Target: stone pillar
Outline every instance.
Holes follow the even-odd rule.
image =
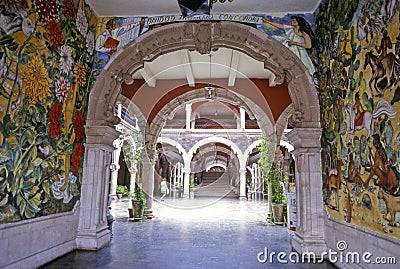
[[[143,183],[142,187],[145,194],[146,198],[147,207],[145,211],[147,218],[152,218],[153,216],[153,211],[152,207],[154,188],[154,174],[155,170],[154,165],[154,161],[150,160],[144,160],[143,163],[143,170],[142,175]]]
[[[121,119],[122,119],[122,106],[121,102],[117,102],[117,114],[116,116]]]
[[[241,169],[239,172],[240,176],[240,192],[239,199],[247,199],[246,194],[246,171],[245,169]]]
[[[191,127],[191,120],[192,104],[186,104],[186,128],[188,131]]]
[[[106,126],[86,126],[86,135],[85,154],[84,158],[80,205],[79,220],[76,242],[78,249],[92,250],[96,250],[106,245],[110,242],[111,234],[108,228],[106,217],[106,212],[109,190],[110,173],[111,155],[114,149],[113,145],[113,141],[119,136],[119,132],[112,127]]]
[[[240,129],[245,129],[245,110],[242,108],[240,108]]]
[[[118,173],[120,168],[120,166],[118,163],[114,163],[114,161],[110,166],[111,173],[110,188],[110,194],[112,195],[113,199],[116,197],[116,190],[118,177]]]
[[[123,141],[121,138],[117,138],[119,139],[114,140],[113,145],[115,149],[114,150],[112,154],[112,162],[110,166],[111,174],[111,178],[110,193],[115,199],[116,195],[116,189],[118,177],[118,173],[120,168],[119,161],[120,154],[122,147]]]
[[[327,249],[324,234],[324,218],[325,214],[324,209],[322,191],[321,150],[320,140],[321,132],[321,128],[296,128],[286,135],[290,142],[295,147],[291,154],[295,154],[296,168],[295,178],[296,182],[297,214],[297,226],[295,234],[292,240],[292,246],[294,250],[300,253],[313,251],[316,255],[320,255]]]
[[[190,189],[189,191],[190,179],[191,169],[189,168],[185,168],[183,169],[184,175],[184,190],[183,197],[185,198],[189,198],[189,193]]]

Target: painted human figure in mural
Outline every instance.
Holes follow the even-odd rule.
[[[381,63],[383,59],[387,57],[387,50],[392,48],[393,45],[386,29],[384,29],[383,32],[383,36],[380,43],[380,46],[375,46],[376,51],[380,54],[378,58],[378,62]]]
[[[284,30],[286,36],[273,36],[273,38],[279,41],[283,44],[287,46],[296,56],[300,58],[309,71],[312,76],[315,71],[314,65],[307,52],[306,49],[309,49],[313,47],[314,38],[314,34],[310,25],[304,18],[297,16],[291,16],[291,25],[285,25],[279,22],[271,21],[263,17],[263,24],[269,24],[277,28]]]
[[[115,33],[116,25],[116,21],[115,19],[111,19],[106,22],[106,29],[100,34],[99,35],[96,40],[96,51],[98,52],[98,56],[99,60],[103,60],[107,63],[110,57],[117,49],[119,41],[117,40],[116,31]],[[110,43],[106,45],[106,41],[110,38],[110,40],[114,39],[115,40],[113,43],[109,42]]]
[[[122,34],[126,32],[131,30],[137,26],[145,24],[143,19],[134,23],[129,24],[120,26],[117,27],[117,22],[115,18],[112,18],[107,21],[105,26],[105,30],[97,36],[96,41],[96,48],[98,60],[104,64],[108,62],[111,56],[121,45],[119,38]]]
[[[360,119],[362,114],[364,111],[364,109],[362,103],[361,103],[359,94],[358,91],[355,95],[355,101],[354,105],[356,109],[356,115],[354,119],[354,126],[357,126],[362,124],[357,124],[358,120]]]

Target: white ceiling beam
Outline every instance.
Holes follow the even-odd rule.
[[[156,79],[154,75],[146,63],[144,63],[144,68],[140,69],[139,71],[141,75],[146,82],[149,87],[155,87],[156,85]]]
[[[234,86],[237,74],[238,64],[239,66],[240,57],[241,57],[239,52],[235,50],[232,50],[231,64],[229,74],[228,86],[232,87]]]
[[[194,87],[195,85],[195,79],[193,74],[192,67],[189,57],[189,53],[188,50],[181,50],[180,52],[184,70],[188,84],[190,87]]]
[[[275,78],[276,78],[275,74],[268,70],[267,71],[268,73],[269,87],[273,87],[276,86]]]

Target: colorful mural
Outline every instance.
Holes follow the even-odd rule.
[[[0,223],[11,222],[71,210],[80,196],[85,136],[84,129],[84,120],[87,109],[88,95],[96,74],[93,67],[95,61],[94,42],[96,19],[84,1],[64,0],[33,0],[9,1],[0,2],[0,152]]]
[[[262,30],[282,44],[290,49],[303,63],[311,75],[314,75],[315,71],[315,64],[311,58],[314,45],[315,47],[314,27],[314,19],[311,14],[293,15],[289,14],[281,18],[274,18],[264,15],[262,19],[263,24],[258,24],[257,28]]]
[[[89,92],[96,77],[115,52],[158,23],[152,22],[170,23],[171,17],[96,18],[82,0],[34,0],[10,1],[2,0],[0,7],[0,224],[71,210],[80,195],[85,136],[84,125]],[[251,15],[235,18],[227,16],[228,20],[250,19],[253,26],[262,30],[287,46],[300,58],[313,76],[319,95],[323,133],[321,141],[324,195],[326,209],[330,217],[395,237],[400,239],[400,191],[399,186],[400,172],[400,82],[400,4],[393,0],[378,1],[362,0],[328,0],[322,2],[316,14],[289,15],[279,18],[263,15]],[[302,33],[290,27],[302,24]]]
[[[150,28],[147,22],[147,18],[143,17],[115,18],[105,17],[107,18],[100,18],[98,21],[96,35],[95,49],[97,53],[98,64],[96,67],[97,70],[101,71],[106,64],[110,59],[113,54],[124,46],[132,41],[141,34],[145,32]]]
[[[324,193],[324,200],[328,214],[332,218],[350,223],[400,239],[400,190],[399,186],[400,176],[400,123],[399,119],[400,107],[400,85],[399,81],[400,69],[400,5],[394,0],[380,1],[358,0],[329,0],[321,3],[315,19],[317,27],[315,34],[317,47],[314,51],[318,63],[317,84],[321,109],[321,123],[323,130],[322,143],[322,158]]]

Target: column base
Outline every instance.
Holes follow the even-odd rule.
[[[154,217],[152,208],[151,210],[145,210],[145,213],[144,213],[147,219],[152,219]]]
[[[247,197],[245,196],[239,196],[239,200],[247,200]]]
[[[77,248],[79,249],[86,250],[97,250],[109,244],[111,240],[111,234],[110,230],[106,227],[103,228],[103,229],[95,231],[86,230],[82,231],[78,231],[78,233],[76,239]]]
[[[327,247],[324,238],[320,236],[308,236],[304,237],[299,234],[296,231],[291,241],[292,247],[292,249],[301,254],[306,252],[310,252],[314,253],[317,257],[321,257],[324,253],[324,251],[326,255]]]

